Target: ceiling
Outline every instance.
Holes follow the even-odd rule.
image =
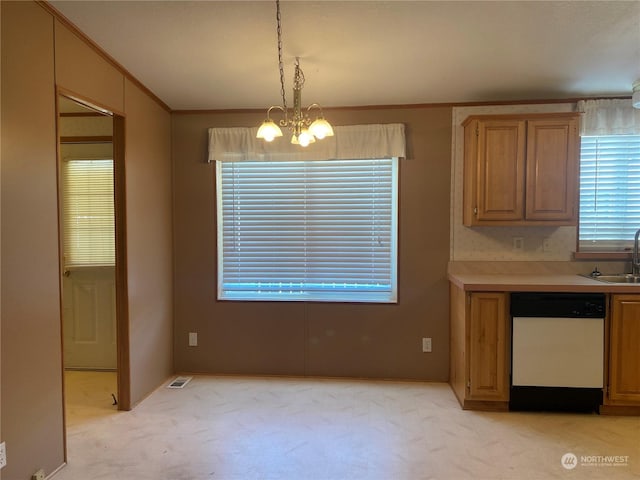
[[[631,95],[632,83],[640,78],[640,1],[281,1],[283,46],[287,100],[290,106],[294,58],[298,56],[306,78],[302,105],[317,102],[325,106],[347,106],[466,102],[481,102]],[[281,103],[277,57],[275,1],[48,1],[173,110],[258,108]]]

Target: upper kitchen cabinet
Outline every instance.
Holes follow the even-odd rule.
[[[485,115],[468,117],[463,124],[465,134],[463,222],[466,226],[563,225],[577,225],[577,194],[579,159],[579,136],[578,131],[579,113],[554,113],[550,114],[507,115]]]

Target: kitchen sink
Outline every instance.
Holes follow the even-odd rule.
[[[588,276],[588,278],[599,281],[610,283],[636,283],[640,284],[640,276],[635,276],[631,274],[624,274],[604,275],[597,276]]]

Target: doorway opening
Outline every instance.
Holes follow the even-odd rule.
[[[58,98],[58,175],[61,283],[61,305],[63,340],[63,358],[65,402],[65,416],[68,422],[113,411],[130,409],[129,395],[127,310],[124,229],[124,121],[122,117],[60,92]]]

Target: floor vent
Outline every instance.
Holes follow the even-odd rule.
[[[193,378],[191,377],[185,377],[179,376],[170,383],[167,387],[168,388],[172,388],[177,389],[184,388],[184,386]]]

